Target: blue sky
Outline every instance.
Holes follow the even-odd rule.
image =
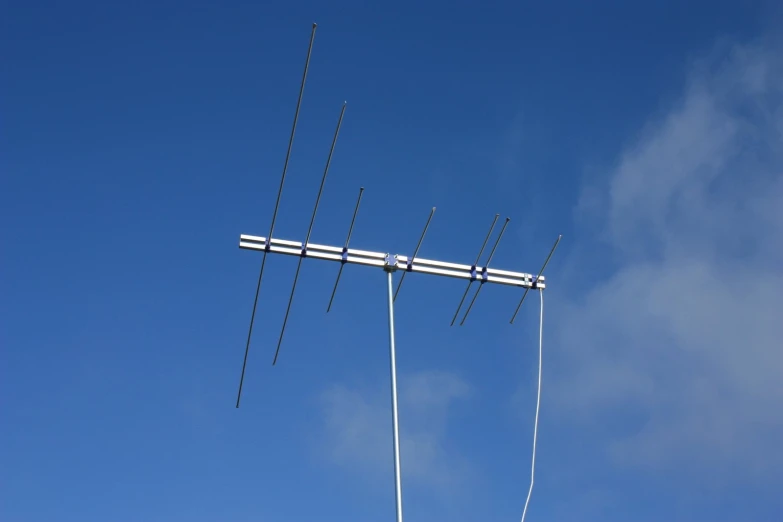
[[[565,237],[549,268],[544,340],[544,378],[537,475],[527,521],[780,520],[783,454],[781,323],[774,312],[783,308],[783,154],[783,68],[779,9],[771,2],[569,2],[558,4],[399,3],[383,8],[359,3],[302,3],[291,7],[170,1],[128,4],[93,2],[4,4],[0,153],[2,405],[2,519],[6,521],[371,521],[392,519],[394,510],[384,273],[360,266],[346,269],[332,313],[324,314],[337,266],[306,260],[278,365],[270,366],[296,262],[290,258],[268,258],[241,409],[234,402],[260,256],[237,248],[239,233],[263,234],[268,231],[312,21],[319,23],[294,149],[276,228],[278,237],[303,240],[341,103],[349,102],[312,238],[319,243],[342,244],[359,186],[367,188],[351,243],[358,248],[410,254],[432,205],[438,207],[420,255],[470,263],[495,212],[513,218],[493,262],[497,267],[535,272],[559,232]],[[529,300],[514,327],[507,323],[520,293],[506,288],[486,288],[464,328],[447,326],[464,287],[457,281],[410,276],[396,303],[405,520],[519,520],[528,486],[536,371],[537,299]]]

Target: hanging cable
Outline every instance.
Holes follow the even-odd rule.
[[[542,349],[543,327],[543,313],[544,307],[543,290],[539,290],[540,300],[539,344],[538,382],[537,389],[537,398],[535,416],[532,454],[531,475],[530,485],[521,520],[521,522],[525,521],[526,514],[532,493],[534,482],[537,435],[538,423],[540,406],[542,371]]]

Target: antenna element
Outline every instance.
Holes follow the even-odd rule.
[[[313,23],[306,61],[298,98],[293,124],[283,169],[281,180],[273,214],[268,240],[271,240],[287,171],[303,96],[317,24]],[[260,269],[251,317],[246,346],[239,386],[236,404],[236,408],[239,408],[244,378],[252,333],[257,305],[265,263],[269,244],[264,252]]]
[[[548,255],[541,269],[536,277],[533,281],[533,285],[526,288],[520,301],[517,306],[515,311],[510,321],[510,324],[513,324],[515,319],[528,292],[530,288],[538,288],[540,279],[541,281],[543,272],[550,260],[562,237],[562,234],[558,236],[558,237]]]
[[[340,279],[344,265],[347,261],[347,256],[348,248],[359,207],[364,189],[364,187],[360,187],[359,195],[355,207],[348,234],[342,253],[343,258],[340,266],[335,284],[330,299],[327,309],[327,313],[330,311]]]
[[[400,290],[402,283],[407,272],[412,271],[412,266],[416,256],[420,248],[429,226],[432,218],[437,207],[433,207],[426,223],[423,231],[418,242],[413,255],[407,262],[406,271],[403,272],[393,297],[395,301]]]
[[[477,266],[480,260],[482,254],[490,238],[495,225],[499,217],[499,214],[495,214],[494,218],[488,233],[483,243],[472,269],[475,272]],[[451,322],[450,326],[453,326],[456,319],[467,295],[474,280],[475,279],[471,279],[468,284],[464,293],[463,294],[456,311]]]
[[[282,341],[295,292],[297,282],[303,259],[307,256],[307,248],[314,224],[317,211],[331,162],[347,104],[347,101],[342,107],[333,139],[319,189],[305,241],[302,248],[301,255],[299,259],[291,292],[282,327],[272,365],[275,365],[278,357]]]
[[[464,323],[474,304],[486,280],[486,275],[488,266],[490,263],[497,247],[511,218],[507,217],[502,227],[494,245],[490,253],[485,266],[482,272],[482,278],[480,281],[480,285],[473,297],[464,316],[460,323],[461,327]]]

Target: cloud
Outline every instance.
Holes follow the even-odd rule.
[[[577,246],[574,259],[599,258],[610,272],[579,297],[557,297],[566,301],[556,327],[558,356],[568,362],[555,369],[551,388],[558,413],[583,423],[600,423],[611,415],[634,419],[627,432],[609,434],[609,454],[621,464],[665,471],[736,473],[738,478],[762,478],[778,472],[783,460],[779,445],[783,437],[783,239],[783,55],[776,47],[760,43],[724,50],[695,65],[679,104],[647,125],[633,143],[628,145],[607,177],[587,184],[577,210],[578,220],[594,242]]]
[[[473,389],[456,375],[446,372],[429,371],[400,377],[398,390],[400,423],[401,465],[404,480],[441,492],[450,492],[468,477],[468,462],[452,449],[449,443],[446,430],[449,410],[455,401],[470,397]],[[391,411],[389,392],[382,388],[370,390],[351,389],[341,385],[335,385],[320,395],[327,444],[334,462],[366,474],[386,477],[391,470],[392,458]]]

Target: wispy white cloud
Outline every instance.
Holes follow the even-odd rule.
[[[579,298],[568,299],[557,325],[557,349],[570,364],[553,369],[558,412],[585,422],[631,409],[645,418],[633,433],[613,436],[608,450],[620,463],[665,469],[739,472],[744,479],[778,473],[783,460],[779,447],[783,436],[783,255],[783,54],[773,46],[739,46],[696,64],[679,105],[647,125],[636,141],[627,147],[607,178],[587,185],[577,214],[583,221],[599,225],[592,236],[602,238],[602,246],[584,243],[576,250],[579,257],[595,257],[598,248],[614,271]]]
[[[450,445],[447,434],[449,410],[456,401],[468,398],[472,393],[472,387],[456,375],[446,372],[431,371],[399,376],[399,400],[401,427],[400,437],[403,479],[436,492],[452,493],[469,476],[469,463]],[[321,400],[327,449],[336,463],[375,476],[387,475],[391,472],[392,458],[391,410],[389,392],[382,387],[370,389],[352,389],[342,385],[336,385],[322,393]]]

